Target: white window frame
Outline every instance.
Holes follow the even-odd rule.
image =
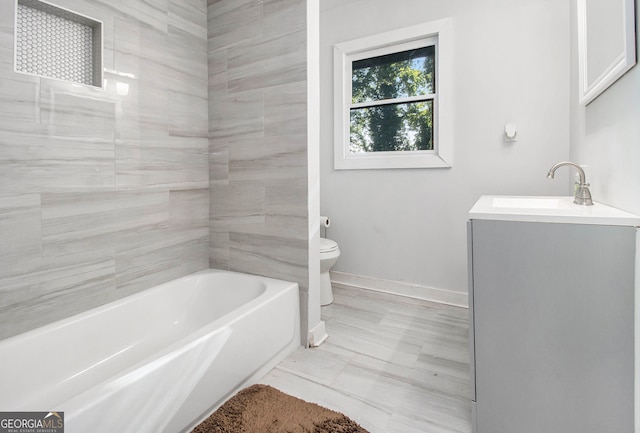
[[[453,155],[452,80],[452,25],[450,19],[443,19],[334,45],[334,169],[379,169],[402,168],[446,168],[452,166]],[[436,92],[433,96],[434,106],[433,132],[434,150],[350,153],[350,110],[352,106],[352,62],[429,45],[436,45]]]

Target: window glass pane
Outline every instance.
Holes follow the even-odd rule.
[[[433,100],[428,101],[398,104],[379,105],[371,107],[350,109],[350,153],[357,153],[387,151],[404,151],[433,150]]]
[[[423,95],[435,93],[435,46],[426,47],[352,62],[352,103],[356,103]]]

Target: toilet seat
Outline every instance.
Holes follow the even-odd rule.
[[[321,253],[325,253],[334,251],[338,249],[338,244],[334,241],[333,240],[324,238],[320,238],[320,251]]]

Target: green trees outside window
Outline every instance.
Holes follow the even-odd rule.
[[[435,88],[435,46],[425,47],[352,62],[352,105],[350,109],[350,153],[393,151],[434,150],[433,123]]]

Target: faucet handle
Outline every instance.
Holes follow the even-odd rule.
[[[584,184],[579,184],[575,192],[574,199],[574,203],[581,205],[589,206],[593,205],[592,197],[590,191],[588,182]]]

